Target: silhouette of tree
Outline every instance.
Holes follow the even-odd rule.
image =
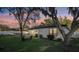
[[[11,29],[6,25],[4,25],[0,24],[0,31],[7,31]]]
[[[72,15],[73,19],[70,29],[69,33],[65,35],[65,41],[66,45],[69,45],[70,39],[72,35],[79,27],[79,19],[78,21],[79,13],[79,8],[77,7],[69,7],[68,10],[69,8],[69,13]]]
[[[5,7],[7,8],[3,8],[1,9],[9,11],[9,15],[13,15],[18,22],[19,24],[20,29],[19,27],[21,34],[20,36],[22,41],[24,41],[23,32],[23,31],[26,26],[27,28],[26,23],[28,23],[28,20],[31,19],[33,20],[37,18],[34,17],[37,17],[38,19],[38,14],[34,12],[36,11],[33,10],[37,10],[35,8],[27,7]]]
[[[69,12],[73,17],[73,21],[69,29],[67,26],[64,28],[68,29],[68,31],[70,32],[66,33],[65,32],[63,29],[63,27],[60,23],[57,16],[57,9],[54,7],[43,7],[41,8],[36,8],[39,9],[42,13],[43,14],[46,16],[49,15],[47,16],[51,17],[54,22],[61,33],[63,37],[64,41],[64,46],[67,47],[69,46],[71,37],[74,32],[78,29],[79,25],[79,18],[78,20],[79,14],[79,8],[75,7],[70,7],[68,8]],[[67,19],[66,16],[65,19]]]

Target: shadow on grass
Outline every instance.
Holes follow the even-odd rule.
[[[0,36],[0,51],[3,52],[64,52],[64,49],[62,47],[62,42],[60,41],[47,40],[35,38],[31,40],[27,40],[26,38],[26,41],[22,42],[24,41],[21,41],[19,37],[13,36]],[[79,50],[79,40],[77,39],[75,40],[73,40],[71,41],[72,47],[71,46],[67,52],[78,52]]]

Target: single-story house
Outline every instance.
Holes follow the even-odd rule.
[[[34,28],[29,28],[29,31],[28,31],[30,35],[35,36],[37,33],[39,38],[41,34],[43,38],[47,38],[47,35],[50,35],[48,34],[52,35],[53,34],[54,35],[54,39],[62,38],[61,39],[63,40],[62,34],[60,32],[56,26],[57,25],[42,25],[44,26],[40,25],[42,26],[32,27]],[[77,31],[78,32],[74,32],[74,34],[70,37],[75,38],[79,38],[79,32]],[[62,29],[66,32],[64,33],[68,33],[69,32],[68,29],[66,29],[63,25]]]
[[[48,34],[53,35],[55,36],[53,37],[57,37],[60,32],[59,31],[55,25],[47,25],[43,26],[45,25],[41,26],[43,25],[35,27],[29,29],[29,31],[28,31],[30,35],[35,36],[37,34],[39,38],[41,34],[43,38],[47,38],[47,35],[50,35]]]

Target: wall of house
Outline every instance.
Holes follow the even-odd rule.
[[[50,35],[54,34],[52,35],[57,36],[58,33],[56,32],[58,31],[57,28],[39,28],[41,29],[37,29],[29,30],[29,34],[33,36],[35,36],[35,34],[38,34],[39,38],[41,34],[43,38],[47,38],[47,35],[51,34]]]
[[[47,28],[40,28],[42,29],[38,29],[38,33],[39,37],[41,35],[44,37],[42,38],[47,38],[47,36],[49,33],[49,29]]]
[[[47,38],[47,35],[50,35],[48,34],[53,35],[56,37],[58,33],[58,29],[56,28],[41,28],[43,29],[38,29],[38,35],[41,35],[45,38]]]
[[[29,30],[29,34],[33,36],[35,36],[35,34],[38,34],[38,30],[34,29],[35,30]]]

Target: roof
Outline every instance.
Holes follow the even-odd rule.
[[[30,29],[36,29],[47,28],[56,28],[56,25],[52,24],[54,25],[42,25],[31,28],[28,29],[32,30]]]

